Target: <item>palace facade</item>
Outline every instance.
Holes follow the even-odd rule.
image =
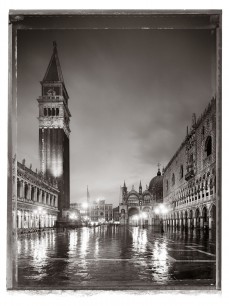
[[[179,148],[166,167],[165,167],[163,183],[163,200],[168,212],[163,216],[164,224],[171,226],[176,226],[182,228],[215,228],[216,218],[216,139],[216,102],[214,97],[197,121],[193,113],[192,126],[189,132],[187,128],[187,135]]]

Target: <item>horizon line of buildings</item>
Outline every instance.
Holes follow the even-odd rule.
[[[53,41],[53,52],[46,72],[41,84],[41,94],[38,98],[39,116],[39,147],[40,171],[34,171],[25,165],[25,158],[21,163],[17,161],[15,156],[13,160],[13,230],[22,228],[31,229],[50,227],[56,226],[60,222],[68,219],[74,209],[82,212],[82,217],[86,217],[93,221],[119,219],[120,224],[139,224],[154,225],[163,221],[167,225],[185,227],[204,227],[214,228],[216,219],[216,99],[214,98],[197,121],[194,113],[192,117],[192,128],[188,130],[186,137],[161,173],[159,168],[156,176],[151,179],[148,187],[144,191],[140,182],[138,192],[133,187],[129,192],[125,183],[121,189],[121,195],[118,208],[104,202],[90,202],[88,189],[87,193],[87,203],[90,203],[90,208],[84,209],[81,203],[70,203],[70,164],[69,151],[70,119],[71,115],[68,106],[69,97],[65,86],[57,51],[57,45]]]

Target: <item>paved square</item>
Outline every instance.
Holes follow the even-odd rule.
[[[158,228],[150,227],[146,229],[136,227],[108,226],[100,226],[93,228],[82,228],[74,230],[57,231],[55,230],[18,236],[18,288],[37,289],[48,288],[57,289],[153,289],[165,286],[167,288],[178,286],[196,288],[200,286],[214,289],[215,281],[215,242],[213,233],[195,230],[189,231],[177,231],[167,228],[162,235]]]

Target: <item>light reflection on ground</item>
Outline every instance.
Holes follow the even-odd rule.
[[[38,234],[36,233],[18,236],[18,288],[94,288],[98,287],[105,288],[110,287],[122,289],[129,288],[141,288],[145,286],[166,285],[197,285],[210,286],[215,284],[215,248],[214,233],[195,230],[189,232],[166,229],[163,235],[158,229],[151,227],[147,229],[136,227],[108,226],[100,226],[93,228],[82,228],[74,230],[51,230]]]

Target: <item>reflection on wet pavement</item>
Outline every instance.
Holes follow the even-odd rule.
[[[18,236],[18,288],[61,288],[65,289],[84,288],[102,288],[113,287],[118,289],[147,287],[158,285],[172,286],[181,285],[192,285],[215,286],[215,244],[214,233],[195,230],[189,232],[166,229],[164,234],[152,227],[145,229],[137,227],[107,226],[106,225],[93,228],[82,228],[62,231],[52,230],[40,233],[36,233]]]

